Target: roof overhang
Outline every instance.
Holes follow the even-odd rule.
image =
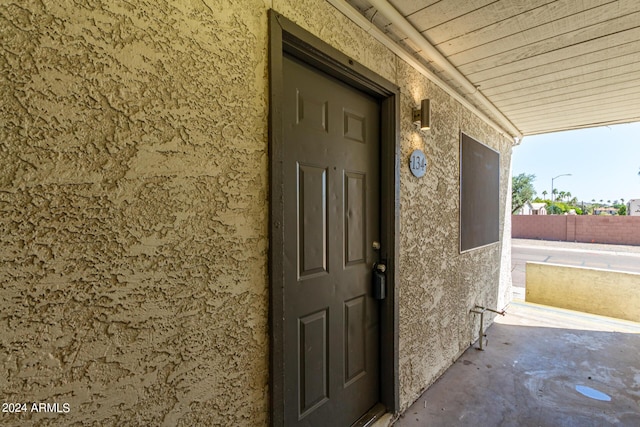
[[[345,12],[346,2],[362,19],[360,25],[383,35],[399,55],[413,59],[413,65],[421,67],[442,86],[446,86],[500,128],[516,139],[528,135],[640,121],[640,2],[633,0],[530,0],[526,1],[492,0],[328,0]]]

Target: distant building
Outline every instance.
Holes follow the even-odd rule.
[[[630,216],[640,216],[640,199],[633,199],[629,200],[626,206],[627,206],[627,215]]]
[[[597,207],[595,208],[594,209],[594,215],[617,215],[618,211],[618,209],[613,207]]]
[[[526,202],[524,206],[517,211],[516,212],[517,215],[547,215],[546,203],[536,203]]]

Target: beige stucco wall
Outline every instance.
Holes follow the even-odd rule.
[[[636,273],[589,268],[544,263],[526,262],[526,301],[546,305],[638,322],[640,321],[640,274]]]
[[[400,363],[401,407],[406,408],[469,344],[478,323],[468,312],[475,303],[495,307],[509,279],[500,273],[501,244],[458,255],[458,140],[460,130],[502,152],[502,203],[506,202],[511,143],[322,0],[250,0],[238,1],[198,1],[108,1],[77,4],[53,1],[17,6],[0,2],[3,48],[0,161],[0,393],[3,401],[69,402],[69,414],[0,414],[2,420],[49,420],[61,424],[95,421],[99,425],[147,424],[152,425],[265,425],[268,421],[268,274],[267,9],[272,7],[322,39],[401,87],[401,126]],[[433,130],[418,133],[409,122],[410,109],[424,96],[433,100]],[[427,175],[418,181],[410,174],[406,160],[414,147],[424,149],[429,163]]]
[[[461,131],[501,152],[501,212],[504,212],[509,179],[511,143],[408,65],[399,61],[398,82],[403,91],[401,118],[410,117],[411,109],[419,104],[419,99],[430,98],[432,107],[432,129],[425,132],[416,131],[414,125],[407,120],[402,123],[401,215],[400,284],[400,374],[401,404],[403,408],[415,400],[424,388],[431,384],[477,337],[479,319],[468,313],[476,304],[496,309],[501,291],[500,263],[502,247],[499,243],[459,255],[459,140]],[[424,150],[429,164],[426,175],[420,180],[412,176],[406,160],[415,148]],[[501,214],[500,225],[502,231],[506,215]],[[509,286],[508,280],[502,287]]]
[[[2,2],[2,136],[0,140],[0,391],[3,402],[69,402],[72,411],[64,416],[28,414],[32,419],[49,418],[66,425],[91,419],[98,425],[160,425],[191,424],[258,425],[267,423],[268,376],[267,293],[267,158],[266,7],[263,2],[154,2],[32,2],[22,7]]]

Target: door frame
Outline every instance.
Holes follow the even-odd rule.
[[[399,411],[399,384],[397,272],[399,249],[399,187],[400,165],[399,122],[400,90],[397,86],[356,62],[273,10],[269,10],[269,171],[270,178],[269,259],[269,299],[270,370],[269,374],[271,426],[283,426],[284,418],[284,231],[282,226],[284,217],[283,138],[283,56],[285,52],[355,88],[367,93],[380,101],[381,108],[380,191],[381,258],[386,260],[387,298],[380,303],[380,402],[386,411],[395,414]]]

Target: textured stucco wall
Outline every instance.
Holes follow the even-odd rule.
[[[401,190],[400,311],[400,371],[401,405],[404,409],[419,396],[422,390],[432,383],[477,337],[480,321],[468,311],[477,304],[496,309],[500,296],[509,285],[509,278],[501,278],[500,263],[503,242],[459,255],[459,143],[461,131],[501,152],[501,212],[504,212],[508,190],[511,149],[511,141],[499,134],[407,64],[399,62],[398,81],[402,91],[401,119],[410,117],[411,110],[424,98],[431,98],[432,126],[429,131],[420,131],[408,120],[403,120],[401,139]],[[410,173],[407,160],[414,149],[423,149],[428,162],[427,174],[418,180]],[[505,214],[500,217],[501,237],[505,224]]]
[[[323,0],[272,0],[274,9],[323,41],[339,50],[346,55],[390,81],[396,82],[396,73],[397,59],[395,55],[371,36],[348,19],[339,11]]]
[[[475,303],[495,307],[506,278],[500,275],[501,244],[458,255],[459,131],[463,131],[502,152],[501,204],[506,202],[511,143],[322,0],[202,1],[33,2],[21,7],[0,1],[2,81],[0,166],[0,394],[3,401],[70,402],[70,414],[1,415],[0,422],[20,420],[64,425],[94,422],[99,425],[265,425],[268,421],[268,302],[267,11],[270,6],[367,67],[402,87],[401,136],[400,369],[401,405],[405,409],[470,343],[479,323],[468,312]],[[409,121],[411,108],[424,96],[432,100],[434,126],[429,132],[418,132]],[[406,160],[414,147],[424,149],[429,163],[427,175],[419,181],[410,174]]]
[[[267,250],[267,35],[266,5],[261,1],[150,1],[126,1],[0,3],[2,83],[0,158],[0,393],[3,402],[69,402],[69,414],[0,414],[0,424],[41,419],[64,425],[92,421],[97,425],[262,425],[268,419]]]
[[[512,224],[512,217],[511,213],[512,199],[512,173],[511,150],[509,150],[508,168],[501,171],[501,173],[506,174],[507,180],[506,194],[504,197],[505,204],[502,210],[503,220],[503,226],[501,230],[501,252],[500,275],[500,284],[498,294],[497,307],[501,309],[508,305],[512,299],[513,293],[511,267],[511,254],[512,248],[511,244]]]

